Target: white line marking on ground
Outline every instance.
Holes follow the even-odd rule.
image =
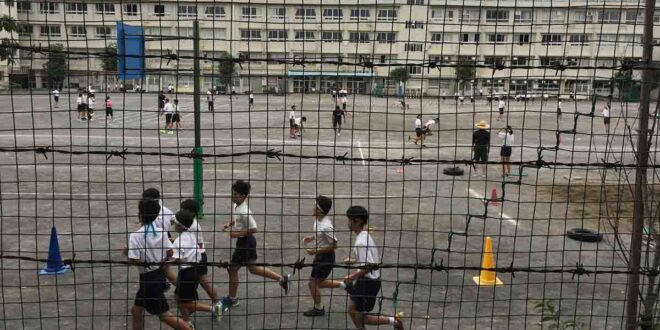
[[[511,217],[504,213],[500,211],[500,216],[508,222],[516,226],[518,225],[517,221]],[[484,200],[485,198],[483,195],[470,188],[469,191],[470,195],[479,199],[480,199]]]
[[[102,170],[106,169],[113,170],[122,170],[133,171],[137,168],[141,168],[147,171],[172,172],[188,172],[193,171],[192,164],[190,167],[176,168],[163,168],[159,165],[130,165],[120,166],[112,165],[108,166],[100,165],[92,165],[91,168],[98,170]],[[54,167],[59,168],[89,168],[90,166],[86,165],[70,164],[72,165],[60,164],[55,165],[53,164],[23,164],[19,165],[11,164],[0,164],[0,168],[4,167],[17,168],[24,168],[43,167],[50,168]],[[236,169],[232,170],[222,169],[216,169],[215,172],[242,173],[250,172],[248,170]],[[206,169],[205,172],[211,171],[211,169]]]
[[[362,162],[362,165],[365,166],[366,166],[366,162],[364,158],[365,158],[362,150],[360,141],[358,139],[357,144],[358,148]]]

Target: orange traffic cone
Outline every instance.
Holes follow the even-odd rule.
[[[498,206],[499,205],[497,193],[497,189],[495,188],[493,188],[491,194],[490,204],[494,206]]]
[[[496,277],[496,272],[492,270],[485,270],[491,268],[495,268],[492,249],[492,242],[490,237],[486,237],[483,255],[481,268],[480,275],[473,277],[473,281],[478,285],[483,286],[488,286],[503,285],[502,281]]]

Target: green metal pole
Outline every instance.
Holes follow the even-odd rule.
[[[199,23],[196,19],[193,24],[193,38],[194,64],[193,68],[194,90],[194,115],[195,137],[195,143],[193,152],[196,154],[202,154],[203,150],[201,146],[201,140],[200,97],[201,93],[200,74],[200,65],[199,60],[200,56],[199,39]],[[203,218],[204,211],[203,186],[203,166],[202,159],[195,156],[193,166],[194,184],[193,189],[194,199],[199,203],[200,207],[198,218]]]

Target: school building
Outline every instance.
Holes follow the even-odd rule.
[[[192,60],[185,58],[193,56],[193,20],[200,19],[201,55],[217,59],[225,52],[243,60],[232,82],[238,92],[327,92],[336,85],[354,93],[395,93],[400,83],[388,78],[393,64],[405,64],[412,78],[406,84],[407,94],[450,95],[459,92],[468,95],[474,91],[519,93],[576,94],[582,96],[610,93],[611,78],[617,71],[613,67],[632,61],[638,61],[642,58],[643,0],[574,0],[570,1],[530,0],[473,1],[455,0],[294,0],[180,1],[97,1],[91,2],[17,1],[13,4],[19,25],[17,36],[22,46],[35,46],[62,43],[68,50],[98,54],[116,40],[116,21],[144,27],[147,77],[143,82],[123,82],[128,87],[138,84],[148,91],[161,90],[171,83],[180,91],[192,91]],[[69,73],[64,85],[71,87],[93,85],[99,89],[116,84],[114,73],[104,73],[98,56],[70,55]],[[23,87],[47,87],[48,79],[43,69],[46,55],[21,51],[11,73],[12,81]],[[219,83],[217,61],[202,61],[203,88],[226,88]],[[467,79],[457,76],[454,65],[459,61],[476,64],[475,76]],[[660,39],[660,9],[653,16],[657,44]],[[166,58],[171,54],[177,54],[177,61]]]

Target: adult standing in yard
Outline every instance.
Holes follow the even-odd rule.
[[[489,125],[483,120],[475,125],[477,129],[473,135],[473,164],[476,176],[486,176],[486,162],[488,161],[488,157],[490,144],[490,131],[488,131]],[[481,167],[483,174],[479,174],[479,167]]]

